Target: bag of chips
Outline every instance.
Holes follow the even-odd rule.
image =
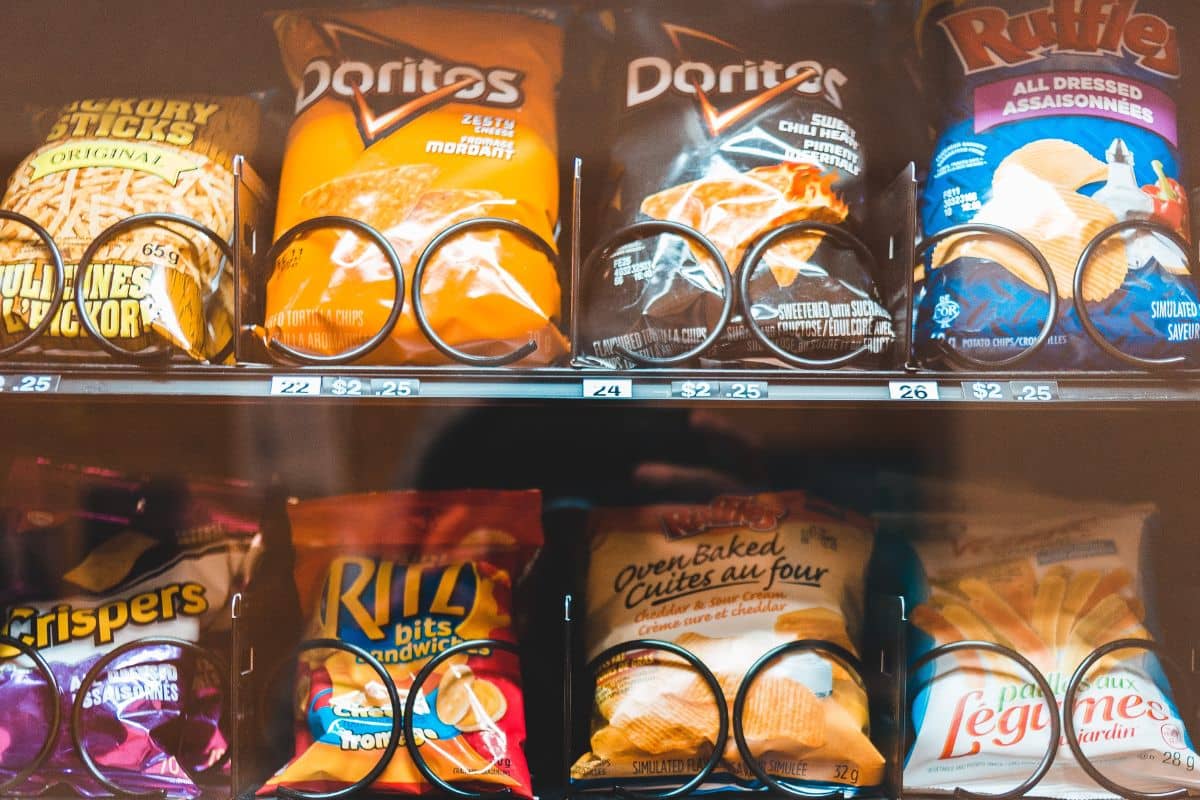
[[[309,620],[306,638],[335,638],[367,650],[384,666],[403,699],[408,696],[418,671],[433,657],[460,642],[489,638],[515,641],[512,625],[512,588],[542,543],[540,495],[536,492],[462,491],[372,494],[307,501],[291,506],[290,516],[297,555],[296,580],[303,610]],[[518,659],[512,652],[495,650],[450,656],[419,691],[413,723],[419,749],[433,772],[456,786],[490,791],[511,790],[515,797],[531,797],[530,777],[524,754],[525,726]],[[362,779],[377,762],[392,736],[400,736],[401,720],[393,719],[386,687],[372,667],[344,650],[313,650],[302,655],[299,668],[301,704],[296,717],[296,757],[264,786],[261,793],[269,796],[277,786],[321,792],[339,790]],[[402,746],[371,789],[378,794],[421,794],[432,790]]]
[[[531,8],[505,11],[438,4],[409,3],[391,9],[284,13],[274,22],[284,62],[296,90],[296,115],[285,154],[276,226],[277,237],[303,220],[328,215],[351,217],[376,227],[395,247],[410,288],[416,262],[435,236],[453,225],[479,217],[498,217],[523,224],[549,244],[555,243],[559,190],[555,94],[562,67],[562,30],[553,12]],[[526,363],[548,364],[566,353],[566,342],[554,324],[562,299],[555,265],[529,243],[510,232],[485,227],[468,231],[450,241],[429,264],[421,292],[429,324],[450,346],[481,355],[503,355],[533,340],[539,346]],[[396,296],[393,274],[379,247],[352,230],[336,229],[318,231],[289,247],[278,260],[267,286],[266,322],[269,335],[302,351],[334,355],[361,344],[383,328]],[[439,363],[446,360],[420,332],[408,301],[391,336],[368,360],[377,363]]]
[[[674,642],[698,656],[717,678],[730,708],[748,670],[764,654],[787,641],[821,639],[854,653],[862,619],[865,571],[872,547],[871,522],[795,492],[744,497],[720,497],[709,506],[665,506],[598,510],[593,516],[587,582],[586,653],[591,660],[613,645],[644,638]],[[598,670],[590,751],[575,763],[571,777],[582,786],[672,786],[691,778],[712,754],[720,721],[711,691],[698,672],[676,655],[641,647],[604,663]],[[881,783],[885,761],[870,741],[867,696],[857,677],[837,661],[809,650],[786,654],[758,675],[748,693],[743,722],[747,743],[772,777],[846,790]],[[708,780],[709,788],[754,788],[756,780],[741,758],[731,734],[720,764]]]
[[[1110,779],[1135,791],[1152,792],[1200,785],[1195,772],[1197,758],[1158,658],[1145,650],[1120,650],[1100,660],[1084,679],[1074,708],[1062,709],[1068,683],[1082,661],[1098,647],[1121,638],[1151,639],[1154,625],[1146,554],[1158,525],[1153,506],[1083,505],[1068,500],[978,488],[948,491],[955,506],[975,500],[973,508],[953,512],[881,515],[875,574],[880,584],[904,595],[910,623],[909,654],[912,663],[935,647],[960,640],[997,641],[1031,660],[1055,692],[1049,706],[1031,675],[1014,662],[998,655],[969,651],[946,655],[909,677],[914,736],[904,770],[905,791],[964,789],[985,794],[1009,791],[1032,774],[1049,747],[1049,714],[1071,713],[1083,752]],[[1037,796],[1075,798],[1111,797],[1077,763],[1064,738],[1051,771],[1032,792]]]
[[[1088,245],[1108,227],[1130,221],[1156,222],[1189,240],[1188,202],[1181,149],[1181,4],[1160,0],[1122,2],[1039,0],[924,0],[917,26],[918,43],[942,116],[940,134],[924,187],[922,217],[928,237],[962,223],[984,223],[1007,228],[1028,240],[1044,255],[1054,275],[1060,301],[1058,322],[1044,348],[1022,364],[1024,368],[1120,368],[1124,363],[1106,354],[1088,337],[1073,306],[1075,270]],[[916,351],[925,363],[944,364],[944,347],[981,361],[995,361],[1015,356],[1033,345],[1050,311],[1047,281],[1033,257],[1011,240],[992,235],[950,237],[928,253],[918,281]],[[1157,358],[1200,353],[1200,302],[1185,252],[1163,235],[1132,228],[1107,239],[1095,249],[1084,276],[1081,295],[1097,328],[1114,346],[1136,357]]]
[[[104,470],[39,462],[16,462],[3,493],[4,517],[0,546],[0,633],[34,648],[47,662],[61,690],[62,721],[52,753],[23,781],[6,789],[22,796],[68,791],[90,798],[112,794],[88,772],[73,745],[69,725],[77,691],[86,690],[81,739],[104,777],[129,792],[165,792],[170,798],[196,798],[201,788],[193,778],[217,774],[228,745],[219,725],[222,715],[220,666],[171,645],[136,646],[118,657],[85,689],[83,679],[100,658],[118,648],[148,637],[168,637],[196,643],[229,664],[230,600],[248,581],[261,547],[259,493],[243,483],[198,481],[182,484],[147,481]],[[51,717],[44,676],[15,648],[0,644],[0,784],[31,764],[46,738]]]
[[[258,143],[261,117],[258,101],[250,97],[175,96],[131,96],[78,100],[37,118],[38,135],[44,142],[15,169],[0,207],[29,217],[47,230],[60,250],[66,266],[66,294],[47,331],[26,351],[52,355],[79,355],[80,348],[96,349],[78,318],[73,299],[76,264],[94,239],[115,223],[141,212],[166,212],[187,216],[228,240],[235,230],[233,156],[252,152]],[[232,267],[210,239],[189,227],[167,223],[136,228],[109,241],[95,255],[85,280],[85,308],[101,334],[123,349],[136,350],[169,343],[196,360],[212,358],[232,343],[234,290]],[[8,344],[24,337],[50,314],[55,281],[48,248],[26,225],[9,220],[0,224],[0,343]]]
[[[867,177],[864,147],[871,75],[865,59],[851,57],[876,28],[877,4],[860,0],[809,0],[803,3],[757,0],[733,4],[695,1],[643,3],[616,11],[610,30],[615,111],[621,122],[612,149],[611,186],[599,238],[638,221],[683,223],[711,241],[734,274],[755,242],[772,230],[798,220],[846,225],[853,230],[863,222]],[[610,252],[584,280],[583,343],[587,355],[608,366],[630,365],[616,350],[620,345],[639,355],[664,358],[696,346],[717,323],[726,291],[715,260],[693,240],[667,234],[630,242]],[[891,317],[878,299],[873,276],[857,254],[817,232],[780,240],[755,264],[749,286],[756,320],[773,340],[788,351],[810,359],[828,359],[857,350],[867,342],[876,354],[892,341]],[[737,316],[707,355],[714,360],[735,361],[769,355]]]

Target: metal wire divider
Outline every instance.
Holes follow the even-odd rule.
[[[1084,282],[1086,272],[1106,244],[1114,237],[1137,231],[1161,236],[1172,243],[1184,256],[1194,286],[1200,276],[1196,255],[1191,246],[1174,229],[1153,220],[1133,219],[1116,223],[1099,232],[1083,249],[1074,269],[1071,302],[1074,310],[1086,335],[1108,356],[1126,366],[1145,371],[1175,370],[1190,366],[1187,356],[1147,358],[1128,353],[1115,346],[1097,327],[1084,297]],[[1024,363],[1044,347],[1057,325],[1060,305],[1059,288],[1047,258],[1030,240],[1007,228],[985,223],[967,223],[951,227],[921,241],[917,246],[918,261],[931,257],[937,246],[948,241],[970,236],[992,236],[1004,239],[1025,252],[1037,266],[1046,282],[1049,301],[1047,316],[1036,338],[1022,351],[1007,358],[995,360],[978,359],[948,345],[944,339],[936,341],[938,349],[953,365],[966,369],[987,370],[1012,368]]]
[[[88,775],[115,796],[127,800],[141,800],[167,797],[166,791],[136,792],[124,788],[105,775],[88,749],[84,727],[84,715],[91,690],[115,661],[132,652],[145,648],[156,647],[171,648],[208,662],[216,668],[221,715],[218,725],[229,717],[230,699],[227,664],[216,653],[193,642],[171,637],[146,637],[128,642],[109,651],[93,664],[74,691],[68,727],[74,752]],[[15,788],[39,770],[57,749],[63,718],[62,689],[48,663],[38,650],[17,639],[0,634],[0,646],[13,648],[33,662],[35,671],[44,678],[49,710],[48,731],[34,759],[0,784],[0,797],[9,797],[8,790]],[[225,730],[227,747],[221,757],[203,770],[195,770],[180,761],[179,767],[195,785],[202,787],[209,773],[219,774],[232,757],[232,744]],[[189,716],[189,705],[183,702],[180,707],[181,718],[186,722]],[[184,726],[180,726],[180,737],[184,736]]]
[[[1000,656],[1014,662],[1032,677],[1049,709],[1049,724],[1050,728],[1046,751],[1032,774],[1014,788],[1006,792],[988,794],[976,793],[959,787],[949,794],[960,800],[1015,800],[1027,796],[1049,772],[1056,758],[1062,734],[1062,724],[1060,719],[1053,689],[1047,679],[1033,663],[1016,651],[998,643],[986,641],[965,640],[946,644],[933,648],[915,660],[908,668],[908,673],[902,683],[902,689],[905,693],[906,722],[910,714],[916,696],[908,694],[908,683],[925,668],[930,666],[936,661],[959,652],[970,651],[980,651]],[[938,679],[934,674],[927,682],[932,683]]]
[[[90,688],[116,660],[130,652],[149,647],[169,647],[191,655],[198,660],[206,660],[216,668],[222,721],[228,719],[230,694],[229,687],[229,669],[225,661],[214,652],[189,641],[172,637],[144,637],[114,648],[103,656],[89,669],[75,693],[69,728],[74,749],[87,772],[99,783],[116,796],[133,800],[167,797],[165,790],[146,792],[133,792],[123,788],[104,775],[88,749],[84,732],[83,719]],[[196,772],[181,762],[179,767],[195,784],[200,785],[205,774],[222,769],[232,756],[231,747],[227,746],[222,756],[205,770]],[[181,705],[181,715],[186,720],[188,716],[188,704]],[[228,745],[229,731],[222,731]]]
[[[382,328],[366,341],[343,351],[328,355],[308,352],[285,344],[256,324],[243,325],[243,331],[251,332],[261,337],[271,358],[277,363],[307,366],[328,366],[348,364],[370,356],[389,339],[401,315],[405,300],[405,284],[403,266],[393,246],[384,234],[365,222],[351,218],[325,216],[303,221],[282,234],[263,259],[264,273],[273,269],[280,256],[299,238],[321,229],[349,229],[366,237],[380,249],[391,270],[395,291],[389,315]],[[553,246],[528,227],[512,220],[496,217],[482,217],[459,222],[439,232],[422,251],[414,267],[411,291],[412,311],[419,329],[434,348],[451,360],[472,367],[501,367],[511,365],[531,355],[538,347],[532,340],[509,353],[497,356],[485,356],[468,353],[451,345],[437,332],[429,320],[422,294],[425,272],[439,251],[454,239],[469,231],[482,228],[505,231],[518,237],[555,265],[558,261],[558,254]]]
[[[45,687],[50,713],[47,732],[42,744],[32,760],[26,765],[17,770],[10,778],[0,782],[0,796],[5,796],[6,790],[17,787],[43,765],[55,750],[60,732],[62,717],[62,706],[60,700],[60,687],[54,674],[45,658],[33,647],[17,639],[4,635],[0,635],[0,646],[12,648],[31,660],[35,669],[45,679]]]
[[[754,314],[749,286],[750,278],[770,250],[785,240],[805,235],[820,234],[853,251],[875,272],[877,268],[873,253],[864,242],[845,228],[813,221],[805,221],[790,223],[762,234],[752,242],[737,269],[739,277],[736,281],[729,266],[715,244],[696,229],[678,222],[659,220],[634,222],[612,231],[591,250],[582,265],[582,274],[592,274],[604,258],[609,257],[623,245],[654,236],[673,235],[696,244],[716,266],[722,282],[722,305],[716,323],[696,345],[671,356],[652,356],[634,351],[622,344],[613,346],[614,353],[638,366],[660,368],[684,365],[705,355],[725,334],[732,320],[734,307],[738,306],[749,331],[774,357],[797,369],[832,369],[852,364],[870,352],[870,337],[866,337],[863,345],[847,354],[827,360],[808,359],[784,349],[768,335]],[[578,282],[571,288],[577,296],[582,290]]]
[[[440,776],[430,767],[417,742],[414,710],[421,688],[444,662],[458,655],[471,653],[492,655],[497,650],[519,655],[518,645],[511,641],[495,639],[466,640],[448,648],[429,660],[418,672],[403,699],[391,675],[377,658],[361,647],[335,638],[307,639],[299,645],[291,656],[278,662],[272,675],[285,664],[296,660],[305,652],[316,650],[337,650],[348,653],[368,666],[378,676],[388,695],[391,727],[386,746],[373,766],[363,777],[343,787],[323,792],[313,792],[281,785],[274,786],[270,796],[292,800],[339,800],[370,793],[372,786],[381,776],[402,746],[416,768],[444,796],[462,798],[469,800],[498,800],[513,794],[506,788],[496,792],[477,791],[455,785]]]
[[[178,227],[188,228],[213,244],[220,254],[219,271],[229,270],[236,286],[233,313],[235,324],[241,313],[242,253],[247,246],[253,251],[255,245],[242,240],[247,235],[254,236],[261,225],[261,207],[267,201],[257,195],[266,190],[249,188],[249,184],[262,184],[242,155],[237,155],[233,162],[234,228],[226,237],[191,217],[162,210],[136,214],[113,223],[88,244],[76,265],[70,301],[83,330],[91,341],[117,361],[141,366],[164,367],[170,364],[177,348],[168,345],[132,350],[119,346],[106,336],[87,310],[87,276],[102,248],[116,238],[133,230],[146,227],[159,227],[181,236]],[[24,350],[45,335],[56,319],[66,298],[67,269],[60,249],[49,232],[28,216],[0,209],[0,218],[29,229],[47,249],[54,285],[45,316],[23,336],[0,349],[0,359],[8,359]],[[237,351],[238,328],[234,327],[230,337],[206,363],[223,363]],[[206,319],[212,304],[219,301],[220,292],[212,291],[202,312]]]
[[[1119,651],[1132,650],[1144,650],[1154,655],[1170,674],[1175,689],[1185,693],[1182,708],[1186,709],[1184,723],[1195,722],[1197,709],[1194,696],[1187,678],[1188,673],[1155,641],[1142,639],[1122,639],[1103,645],[1095,650],[1082,661],[1068,683],[1063,706],[1070,713],[1064,713],[1063,734],[1069,748],[1079,765],[1090,778],[1105,789],[1127,800],[1172,800],[1189,796],[1189,791],[1184,788],[1153,793],[1148,793],[1131,789],[1113,780],[1101,771],[1083,750],[1078,734],[1073,711],[1084,680],[1094,667],[1103,659]]]
[[[718,716],[718,731],[711,752],[698,771],[685,781],[658,790],[638,790],[627,787],[618,779],[598,779],[594,781],[572,781],[570,767],[574,748],[569,745],[576,739],[574,711],[575,699],[572,684],[574,626],[571,613],[573,598],[568,594],[564,604],[565,657],[564,662],[564,739],[568,744],[563,772],[565,792],[568,799],[599,795],[615,795],[626,800],[670,800],[695,795],[723,759],[727,742],[732,734],[745,765],[763,785],[761,792],[770,796],[827,800],[847,797],[847,792],[841,789],[823,790],[779,780],[770,775],[752,751],[746,738],[744,723],[745,706],[753,683],[775,661],[792,652],[805,651],[823,654],[840,663],[865,688],[863,665],[855,655],[834,643],[817,640],[798,640],[777,646],[757,659],[740,683],[731,713],[719,680],[709,667],[693,652],[675,643],[650,639],[636,639],[613,645],[590,660],[585,668],[593,681],[603,668],[622,656],[647,651],[657,651],[681,659],[700,676],[711,693]],[[860,797],[882,797],[882,787],[864,787],[855,794]]]
[[[260,182],[242,156],[235,158],[235,229],[226,238],[194,219],[161,210],[138,214],[116,222],[93,240],[78,261],[70,299],[86,336],[118,362],[156,368],[173,364],[174,345],[160,345],[132,351],[109,340],[87,311],[87,275],[103,246],[138,227],[187,227],[216,246],[235,279],[234,333],[206,363],[224,363],[232,354],[241,364],[251,357],[242,346],[244,333],[261,340],[270,359],[281,365],[322,366],[345,365],[368,357],[388,340],[404,309],[406,289],[402,264],[386,236],[362,220],[327,216],[305,220],[283,234],[252,270],[244,262],[254,261],[265,200],[246,187]],[[348,229],[368,239],[381,250],[396,283],[392,307],[382,328],[363,343],[330,355],[305,351],[282,342],[253,321],[257,314],[252,297],[260,284],[264,284],[280,255],[298,239],[321,229]],[[569,304],[574,366],[588,368],[579,355],[582,279],[593,271],[601,259],[625,243],[654,236],[676,235],[694,243],[716,264],[723,283],[722,306],[716,324],[696,346],[670,356],[649,356],[619,345],[613,350],[631,363],[644,367],[675,367],[703,356],[724,334],[737,307],[752,336],[775,358],[800,370],[834,369],[854,364],[870,352],[870,336],[854,351],[826,360],[809,359],[783,348],[768,335],[754,314],[748,283],[769,249],[792,237],[821,235],[854,252],[878,279],[878,263],[870,247],[844,227],[809,221],[794,222],[766,232],[751,242],[737,270],[738,280],[713,243],[690,226],[668,221],[642,221],[613,231],[581,260],[579,251],[582,189],[581,162],[576,158],[571,207]],[[538,345],[532,340],[505,354],[489,357],[468,353],[447,343],[430,323],[421,291],[425,272],[443,246],[470,230],[485,228],[510,232],[557,265],[557,250],[528,227],[505,218],[481,218],[462,221],[440,232],[423,250],[415,265],[410,298],[417,325],[433,347],[453,362],[480,368],[510,366],[531,355]],[[1038,267],[1048,287],[1049,310],[1036,338],[1021,352],[1003,359],[978,359],[940,340],[935,345],[950,365],[960,369],[988,371],[1018,367],[1041,350],[1054,332],[1060,307],[1060,294],[1049,261],[1031,241],[1014,231],[990,224],[968,223],[954,226],[921,241],[916,247],[917,261],[929,258],[939,244],[971,236],[998,236],[1025,252]],[[1193,280],[1200,274],[1196,255],[1177,231],[1152,220],[1125,220],[1102,230],[1082,251],[1074,272],[1072,304],[1086,335],[1114,361],[1137,370],[1154,372],[1192,367],[1186,355],[1146,359],[1115,346],[1095,324],[1082,292],[1086,271],[1111,238],[1137,231],[1165,238],[1183,253]],[[46,247],[53,284],[48,311],[27,333],[0,348],[0,360],[11,359],[47,334],[67,297],[67,270],[60,250],[47,230],[28,216],[0,209],[0,219],[26,228]],[[907,275],[905,296],[911,297],[912,275]],[[923,371],[916,365],[909,365],[909,371]]]

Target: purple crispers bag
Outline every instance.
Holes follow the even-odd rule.
[[[171,798],[194,798],[211,779],[221,780],[228,744],[220,729],[222,685],[218,664],[172,645],[136,646],[113,660],[87,688],[82,686],[89,669],[113,649],[150,637],[168,637],[198,644],[228,664],[231,597],[245,584],[261,547],[259,494],[248,485],[225,482],[166,482],[141,480],[105,470],[62,465],[40,460],[17,462],[0,499],[0,634],[32,647],[45,659],[59,684],[62,715],[53,752],[17,785],[3,786],[36,760],[53,720],[46,680],[28,657],[0,642],[0,785],[6,793],[33,795],[70,790],[87,797],[110,796],[113,791],[89,772],[72,742],[70,723],[77,691],[87,691],[79,727],[85,747],[105,780],[127,792],[163,791]]]

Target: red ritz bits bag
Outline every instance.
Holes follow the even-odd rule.
[[[459,787],[482,791],[510,790],[516,797],[533,797],[524,750],[526,730],[518,656],[500,648],[459,653],[441,662],[420,688],[413,685],[420,670],[448,648],[471,640],[490,639],[517,642],[512,625],[512,587],[542,543],[540,494],[536,492],[461,491],[385,493],[338,497],[297,503],[289,509],[295,546],[297,587],[308,626],[305,639],[333,638],[366,651],[385,669],[403,704],[413,690],[413,739],[432,773]],[[313,792],[337,790],[362,780],[381,759],[393,736],[403,736],[401,720],[395,718],[388,690],[375,666],[349,651],[326,649],[301,653],[298,676],[295,758],[265,785],[260,794],[272,795],[279,786]],[[371,787],[375,793],[420,794],[436,791],[401,745]]]

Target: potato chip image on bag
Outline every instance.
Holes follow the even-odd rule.
[[[1121,639],[1153,639],[1154,620],[1147,610],[1148,578],[1145,553],[1157,527],[1157,511],[1150,505],[1083,504],[1021,493],[993,494],[968,488],[960,497],[979,500],[976,508],[943,513],[882,515],[873,578],[903,595],[910,612],[909,658],[915,660],[936,646],[963,640],[995,641],[1029,658],[1053,688],[1055,714],[1063,704],[1068,683],[1083,660],[1101,645]],[[945,656],[910,678],[915,733],[904,769],[904,788],[913,792],[962,789],[985,793],[1009,791],[1032,773],[1048,749],[1048,707],[1031,676],[1013,661],[994,654],[967,651]],[[1197,759],[1158,658],[1143,650],[1120,650],[1100,660],[1087,675],[1071,710],[1083,753],[1110,779],[1138,793],[1200,786],[1200,781],[1186,767]],[[1111,797],[1078,766],[1064,739],[1053,767],[1032,793],[1038,796],[1070,798]]]
[[[296,91],[295,119],[285,153],[275,236],[303,221],[324,216],[350,217],[382,232],[398,253],[407,285],[403,313],[392,333],[365,362],[394,364],[434,364],[448,361],[419,330],[410,300],[416,261],[439,233],[458,223],[487,216],[521,223],[553,247],[558,223],[558,183],[555,93],[561,72],[563,32],[555,11],[483,9],[454,4],[409,3],[384,10],[285,12],[276,18],[275,27],[285,65]],[[538,347],[523,363],[552,364],[568,347],[556,325],[562,298],[556,267],[544,254],[511,232],[481,226],[450,239],[427,266],[421,294],[430,327],[450,346],[474,355],[501,356],[533,341]],[[383,328],[395,300],[394,276],[379,247],[360,233],[334,228],[312,232],[284,250],[267,284],[266,333],[300,351],[332,356],[362,344]]]
[[[297,555],[296,582],[308,623],[305,638],[334,638],[364,648],[384,666],[404,702],[420,669],[439,653],[467,640],[492,638],[515,642],[512,620],[512,582],[519,577],[542,543],[540,494],[533,492],[459,491],[382,493],[304,501],[290,507],[290,516]],[[414,731],[421,754],[435,774],[461,788],[482,791],[510,790],[515,797],[531,797],[530,775],[524,758],[525,723],[520,684],[520,665],[514,653],[496,650],[489,653],[464,653],[447,659],[421,688],[414,705]],[[303,655],[299,667],[300,704],[296,711],[297,756],[263,787],[261,795],[272,795],[279,786],[321,792],[337,790],[361,780],[377,762],[393,736],[401,736],[401,720],[393,719],[387,688],[372,667],[344,650],[313,650]],[[424,794],[433,789],[401,746],[370,790],[382,794]]]
[[[873,543],[871,522],[795,492],[744,497],[720,497],[707,506],[661,506],[603,509],[593,513],[587,578],[586,651],[591,660],[611,646],[637,639],[667,640],[693,652],[715,675],[730,707],[748,670],[759,657],[785,642],[817,638],[855,653],[863,602],[863,576]],[[646,648],[618,656],[598,668],[590,751],[576,762],[570,775],[582,787],[622,785],[643,788],[677,785],[695,774],[712,754],[720,719],[710,689],[700,674],[676,655]],[[885,762],[870,740],[867,697],[859,679],[836,661],[810,651],[788,653],[758,675],[747,696],[742,723],[748,746],[773,776],[814,786],[871,787],[881,782]],[[743,762],[731,735],[720,763],[705,787],[743,790],[756,784],[754,775]]]

